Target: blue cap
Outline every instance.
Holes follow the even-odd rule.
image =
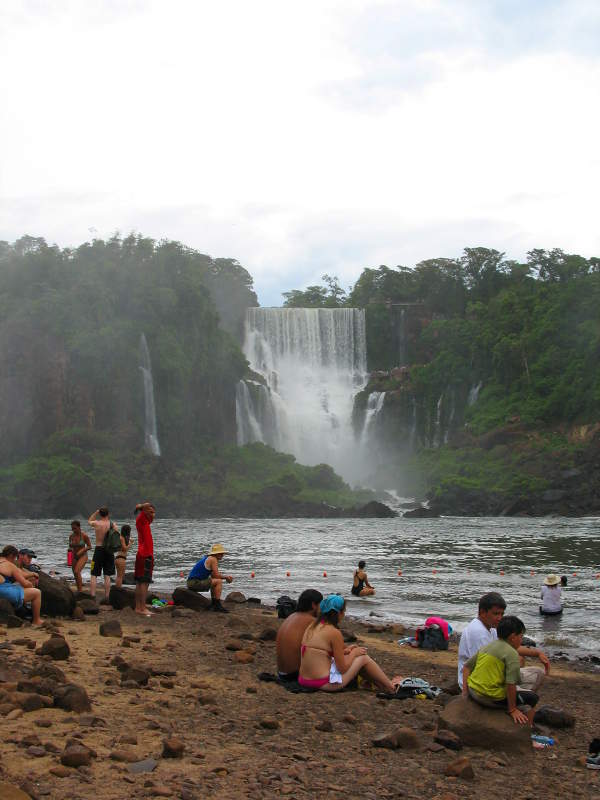
[[[340,595],[330,594],[323,599],[320,604],[320,610],[321,614],[325,614],[331,611],[341,612],[344,607],[344,599]]]

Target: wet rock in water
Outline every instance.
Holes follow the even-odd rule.
[[[75,607],[76,602],[74,595],[66,581],[53,578],[41,571],[38,575],[38,587],[41,591],[41,612],[43,616],[48,616],[52,617],[61,616],[71,616]]]
[[[416,733],[412,728],[402,727],[377,736],[372,739],[372,742],[375,747],[382,747],[388,749],[415,749],[419,748],[419,741]]]
[[[39,648],[39,655],[49,655],[54,660],[68,660],[70,653],[70,649],[68,644],[62,636],[55,635],[42,644],[41,648]]]
[[[248,664],[254,662],[254,655],[246,650],[242,650],[234,653],[233,659],[235,663],[242,664]]]
[[[134,590],[121,587],[117,587],[113,585],[110,589],[109,594],[109,602],[112,607],[117,610],[121,610],[126,608],[135,609],[135,594]]]
[[[225,598],[224,602],[234,603],[238,604],[242,604],[247,602],[245,595],[241,592],[237,591],[233,591],[228,594]]]
[[[91,710],[91,701],[84,687],[74,684],[64,684],[54,687],[53,694],[54,706],[64,710],[79,713]]]
[[[575,726],[575,717],[569,713],[559,709],[545,705],[539,707],[536,711],[533,720],[536,725],[546,725],[552,728],[570,728]]]
[[[203,595],[192,591],[183,587],[177,587],[172,594],[172,598],[175,605],[185,607],[197,611],[201,611],[209,609],[211,606],[211,600]]]
[[[472,780],[475,776],[470,760],[464,756],[447,765],[445,769],[444,774],[447,776],[457,777],[468,780]],[[513,725],[515,724],[510,720]]]
[[[182,758],[185,748],[184,742],[175,737],[170,737],[163,740],[163,745],[162,758]]]
[[[128,772],[135,774],[140,774],[152,772],[156,767],[158,763],[156,760],[149,758],[151,759],[146,759],[129,764],[127,768]]]
[[[461,739],[456,734],[449,730],[442,729],[437,732],[434,737],[434,741],[444,746],[445,748],[457,751],[461,749],[463,745]]]
[[[99,628],[99,632],[101,636],[108,637],[122,638],[122,630],[120,622],[117,620],[108,620],[100,624]]]
[[[268,717],[264,717],[266,718],[261,719],[259,723],[263,729],[271,730],[275,730],[279,728],[280,724],[278,720]]]
[[[247,603],[252,604],[260,605],[262,601],[261,600],[260,598],[254,597],[248,597],[247,599]]]
[[[441,515],[435,511],[424,506],[420,506],[420,507],[404,512],[403,518],[409,519],[412,518],[437,518]]]
[[[122,684],[126,682],[131,681],[135,683],[139,686],[146,686],[150,677],[150,670],[141,667],[129,666],[122,672],[121,679]]]
[[[67,746],[61,755],[60,760],[62,765],[68,767],[77,767],[86,766],[91,763],[92,755],[92,751],[84,745],[80,744],[75,744]]]
[[[460,738],[464,745],[498,751],[527,754],[531,753],[530,727],[526,725],[515,725],[511,717],[500,710],[484,708],[469,698],[461,696],[452,699],[439,714],[438,730],[450,730]]]
[[[32,796],[21,789],[14,784],[0,780],[0,800],[31,800]]]
[[[262,641],[275,641],[277,637],[277,630],[273,628],[266,628],[260,633],[259,638]]]

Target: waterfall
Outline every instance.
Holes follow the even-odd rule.
[[[303,464],[329,463],[349,480],[355,476],[355,449],[351,418],[354,394],[365,384],[366,357],[365,314],[363,310],[345,308],[340,309],[250,308],[246,312],[244,352],[252,369],[264,378],[265,384],[255,391],[239,389],[238,442],[242,444],[257,439],[282,451],[291,453]],[[250,402],[260,435],[252,439],[251,414],[243,407],[246,402]]]
[[[156,416],[154,397],[153,382],[150,357],[145,334],[142,333],[140,339],[140,358],[141,362],[140,367],[143,376],[145,408],[145,446],[154,456],[160,456],[161,453],[157,435]]]
[[[409,437],[409,446],[410,452],[414,452],[416,448],[417,428],[417,405],[416,400],[413,396],[412,401],[412,419]]]
[[[434,448],[439,447],[441,442],[441,417],[443,397],[443,392],[439,399],[436,408],[436,415],[433,436],[433,441],[432,443]]]
[[[364,423],[361,435],[361,441],[363,444],[368,442],[369,436],[376,424],[378,416],[384,405],[386,393],[384,392],[370,392],[367,402]]]
[[[399,366],[405,365],[407,361],[406,352],[406,308],[400,308],[400,317],[398,327],[398,350]]]
[[[467,405],[470,406],[474,405],[477,401],[479,393],[482,387],[482,383],[481,381],[476,385],[472,386],[469,391],[467,401]]]

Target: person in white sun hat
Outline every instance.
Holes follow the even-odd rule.
[[[561,582],[559,577],[555,574],[550,574],[545,577],[541,590],[541,594],[542,604],[539,609],[540,613],[544,615],[556,615],[561,614],[563,610],[561,596]]]
[[[188,575],[187,586],[191,591],[200,592],[210,591],[212,603],[211,610],[217,612],[228,613],[227,609],[221,604],[221,598],[223,582],[231,583],[234,578],[230,575],[224,575],[219,572],[219,562],[224,558],[226,551],[222,544],[214,544],[208,554],[202,557],[194,566]]]

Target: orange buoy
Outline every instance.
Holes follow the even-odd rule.
[[[255,573],[256,572],[252,571],[250,577],[253,578],[255,577]]]
[[[599,573],[597,574],[596,575],[596,579],[600,579],[600,573]]]
[[[323,573],[323,577],[325,578],[327,577],[327,573],[325,570]]]
[[[398,570],[398,576],[402,576],[402,570]]]
[[[577,576],[577,572],[573,572],[573,577],[576,577]]]
[[[184,577],[184,572],[182,571],[180,571],[180,577]]]
[[[286,573],[287,578],[288,577],[290,577],[290,573],[288,570]]]
[[[536,575],[535,574],[535,573],[532,569],[530,572],[531,577],[532,576]]]
[[[505,570],[500,570],[500,573],[499,573],[502,577],[505,574],[504,571]]]
[[[436,574],[437,572],[436,568],[435,570],[434,568],[432,571],[432,574]]]

